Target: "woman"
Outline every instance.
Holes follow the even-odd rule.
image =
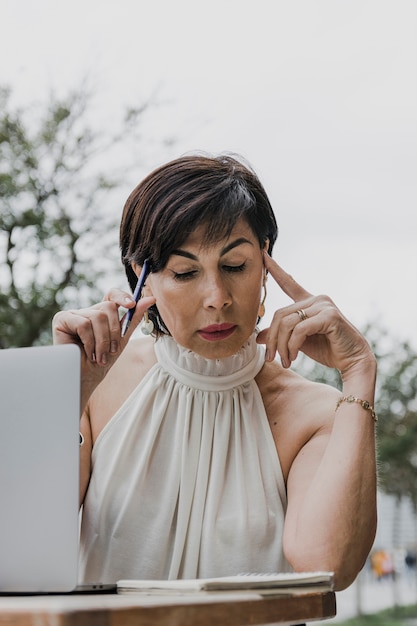
[[[81,487],[82,516],[80,574],[82,581],[113,582],[121,578],[187,578],[232,575],[244,571],[333,570],[337,590],[349,585],[362,567],[372,545],[376,526],[376,477],[373,403],[377,362],[364,338],[343,316],[328,297],[310,295],[270,257],[277,234],[275,218],[266,193],[252,169],[233,157],[185,156],[160,167],[139,184],[127,200],[122,217],[120,238],[123,261],[132,290],[147,258],[151,270],[126,335],[122,337],[118,308],[134,309],[135,301],[127,293],[112,289],[102,303],[83,310],[58,313],[53,322],[54,343],[76,342],[82,348]],[[343,382],[342,394],[332,387],[307,381],[289,368],[300,351],[322,364],[339,369]],[[257,326],[264,311],[264,292],[268,274],[294,302],[275,313],[270,327],[258,332]],[[148,337],[129,339],[143,317]]]

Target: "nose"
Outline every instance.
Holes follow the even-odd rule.
[[[229,306],[232,302],[232,298],[230,290],[227,285],[225,279],[224,281],[220,275],[216,275],[207,278],[204,290],[204,307],[210,309],[221,310]]]

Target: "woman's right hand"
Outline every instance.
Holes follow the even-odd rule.
[[[86,400],[102,380],[125,348],[132,334],[142,318],[144,312],[155,303],[155,297],[143,297],[138,302],[128,330],[123,338],[121,334],[121,326],[122,322],[119,318],[119,306],[128,309],[135,307],[135,302],[131,295],[118,289],[111,289],[102,302],[85,309],[61,311],[54,316],[52,326],[54,344],[66,344],[71,343],[81,346],[81,361],[82,395]]]

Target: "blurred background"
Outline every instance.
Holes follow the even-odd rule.
[[[416,569],[406,564],[405,555],[415,556],[417,492],[417,321],[415,308],[417,164],[417,4],[412,0],[216,0],[207,3],[189,0],[72,0],[0,0],[2,29],[0,55],[0,349],[50,342],[50,321],[57,309],[94,303],[110,286],[128,287],[119,261],[118,220],[129,192],[149,170],[188,151],[234,152],[248,160],[260,177],[272,201],[281,232],[273,255],[309,292],[329,294],[374,346],[380,363],[377,404],[380,465],[380,525],[373,553],[384,550],[390,561],[398,583]],[[264,325],[287,299],[270,281]],[[310,376],[338,385],[337,377],[302,360],[295,366]],[[390,596],[378,586],[378,597],[402,603],[400,587]],[[379,582],[369,560],[368,585]],[[415,601],[416,584],[404,601]]]

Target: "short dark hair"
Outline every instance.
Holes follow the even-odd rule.
[[[149,259],[152,272],[156,273],[164,268],[172,252],[180,247],[195,229],[202,225],[206,226],[204,243],[208,245],[228,236],[239,219],[244,219],[257,237],[262,248],[268,239],[270,254],[278,234],[278,228],[272,207],[263,186],[250,165],[234,155],[209,156],[199,154],[184,156],[166,163],[153,171],[132,191],[125,204],[120,227],[120,244],[122,260],[130,286],[134,290],[137,279],[132,267],[133,262],[143,266],[144,259]],[[148,313],[154,323],[156,333],[168,331],[159,316],[156,306],[152,306]]]

